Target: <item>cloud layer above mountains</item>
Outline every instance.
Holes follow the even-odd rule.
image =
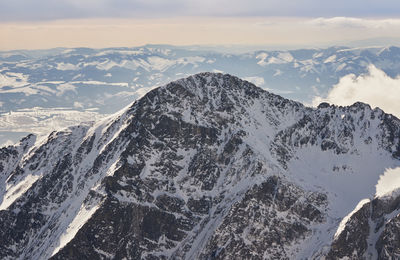
[[[370,65],[368,74],[357,76],[353,74],[348,75],[340,79],[339,83],[332,88],[332,89],[328,94],[326,98],[320,97],[314,98],[313,105],[316,106],[322,102],[326,102],[338,105],[350,105],[358,101],[370,104],[372,108],[377,107],[382,108],[386,113],[390,113],[400,118],[400,104],[399,100],[400,86],[400,77],[394,78],[389,77],[386,73],[372,65]]]

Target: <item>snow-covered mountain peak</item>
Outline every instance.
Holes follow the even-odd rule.
[[[211,108],[222,110],[227,108],[228,103],[232,104],[236,101],[244,99],[253,99],[266,92],[259,88],[258,88],[251,83],[240,79],[234,76],[227,74],[204,72],[206,73],[201,73],[169,83],[163,88],[172,94],[178,95],[181,98],[192,98],[194,97],[199,101],[203,103],[208,103],[213,107]]]
[[[386,169],[400,167],[400,120],[362,103],[346,107],[322,104],[317,108],[309,108],[261,89],[248,82],[227,74],[211,73],[200,73],[155,89],[119,113],[92,125],[79,126],[53,133],[43,142],[15,147],[11,146],[1,154],[2,164],[8,168],[1,173],[0,240],[0,258],[64,259],[69,258],[186,259],[273,258],[292,259],[349,256],[355,249],[357,257],[368,256],[373,250],[369,247],[353,246],[352,250],[338,250],[346,236],[355,230],[352,226],[370,223],[363,239],[374,245],[383,240],[379,236],[395,229],[388,221],[396,218],[398,206],[395,191],[392,198],[384,201],[375,196],[375,187]],[[382,205],[365,214],[361,213],[368,209],[364,202]],[[383,241],[379,244],[380,251],[387,250]],[[360,215],[367,218],[354,219]],[[379,191],[387,194],[385,189]]]

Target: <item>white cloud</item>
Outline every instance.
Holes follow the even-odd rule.
[[[79,109],[80,108],[84,108],[84,105],[80,102],[75,101],[73,105],[74,105],[74,107]]]
[[[389,77],[385,72],[370,64],[368,74],[357,76],[350,74],[341,78],[338,84],[334,86],[328,94],[326,98],[316,96],[311,103],[315,106],[322,102],[332,103],[338,105],[350,105],[358,101],[370,104],[373,107],[378,107],[382,109],[387,113],[393,114],[400,118],[400,77],[394,78]]]
[[[376,196],[380,196],[389,195],[388,193],[389,193],[399,188],[400,188],[400,167],[396,167],[398,168],[390,169],[390,168],[385,171],[383,175],[381,175],[376,186]]]
[[[257,86],[261,87],[262,86],[265,84],[264,78],[256,76],[252,77],[245,77],[244,80],[248,81],[256,85]]]
[[[58,63],[57,66],[57,70],[79,70],[79,66],[69,63],[65,63],[61,62],[63,63]]]
[[[326,18],[320,17],[306,22],[307,24],[316,26],[327,27],[333,27],[356,28],[361,28],[380,29],[394,27],[400,27],[400,19],[369,19],[349,17],[338,17]]]
[[[14,145],[14,142],[11,140],[8,140],[4,141],[4,142],[0,144],[0,149],[2,147],[6,147],[10,145]]]

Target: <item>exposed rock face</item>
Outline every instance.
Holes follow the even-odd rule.
[[[296,250],[290,250],[294,244],[301,244],[305,238],[311,236],[310,224],[322,223],[324,220],[324,212],[327,205],[326,197],[322,194],[307,193],[295,186],[286,182],[278,177],[272,176],[260,185],[257,185],[247,192],[243,198],[232,206],[224,220],[216,230],[207,245],[206,249],[201,258],[206,259],[211,257],[217,259],[233,259],[239,255],[246,259],[254,258],[255,259],[269,258],[278,259],[290,259],[296,257]]]
[[[396,259],[400,256],[399,253],[400,244],[399,235],[400,199],[400,195],[389,197],[377,198],[365,204],[357,211],[353,213],[347,222],[343,231],[336,238],[333,242],[329,253],[327,259],[335,259],[347,257],[350,259]]]
[[[46,139],[33,145],[30,136],[18,146],[1,149],[3,202],[0,207],[0,258],[5,259],[25,258],[40,259],[249,259],[308,259],[349,257],[357,259],[375,256],[384,259],[398,256],[399,203],[400,197],[395,195],[373,200],[354,212],[343,225],[344,229],[335,236],[340,222],[365,197],[374,197],[375,185],[385,169],[400,165],[400,121],[378,109],[372,110],[368,105],[357,103],[349,107],[336,107],[325,104],[313,109],[261,90],[250,83],[229,75],[204,73],[176,81],[150,92],[131,106],[112,117],[89,127],[80,126],[53,133]],[[360,187],[351,187],[356,180]]]
[[[396,259],[400,258],[400,215],[398,214],[397,216],[387,222],[385,226],[383,231],[379,237],[379,239],[376,245],[376,248],[378,252],[378,259]]]

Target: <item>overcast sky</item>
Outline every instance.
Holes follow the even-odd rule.
[[[187,0],[42,0],[0,0],[0,44],[0,49],[19,49],[86,46],[91,47],[131,46],[149,43],[163,43],[180,45],[203,44],[235,44],[311,46],[321,44],[337,44],[343,42],[356,41],[374,38],[387,38],[400,36],[400,4],[398,0],[338,0],[334,1],[312,0],[205,0],[199,1]]]
[[[0,0],[0,19],[4,21],[19,21],[42,20],[88,18],[159,18],[183,16],[236,16],[259,16],[312,17],[334,17],[338,16],[355,17],[370,17],[391,18],[400,14],[400,4],[398,0],[337,0],[331,1],[313,0],[200,0],[80,0]]]

